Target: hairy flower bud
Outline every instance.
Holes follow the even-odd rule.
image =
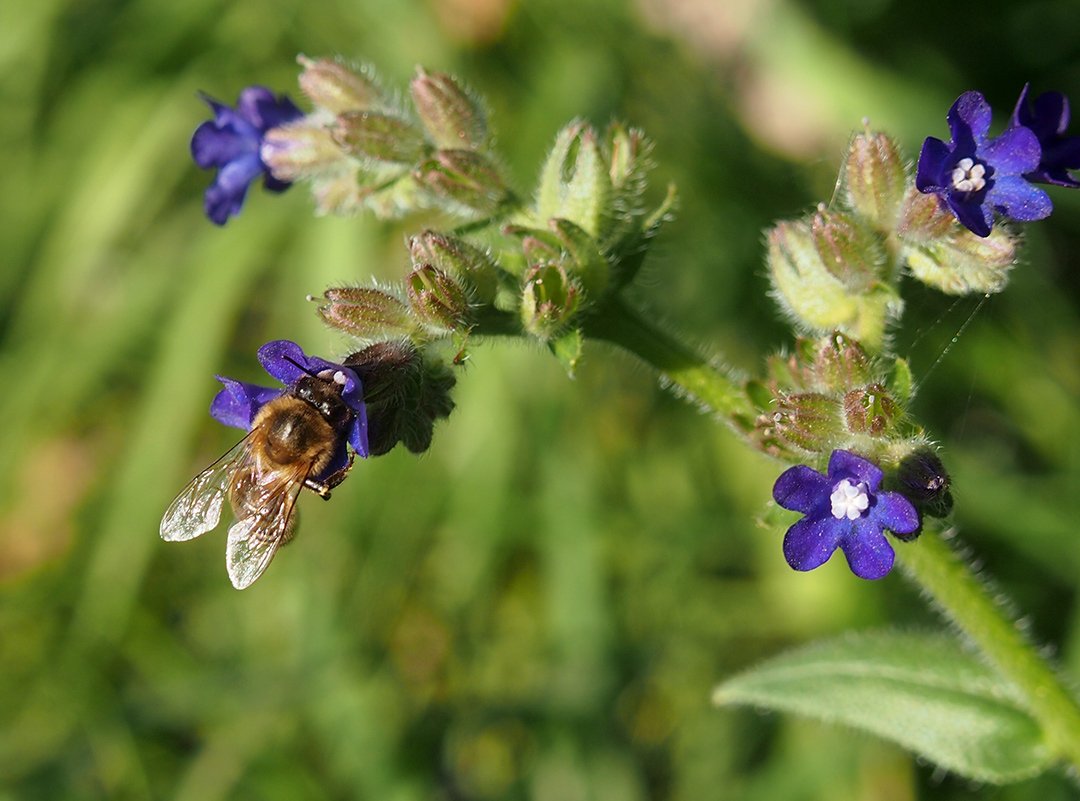
[[[417,183],[438,199],[457,205],[479,216],[492,215],[509,197],[509,193],[498,171],[489,159],[475,152],[460,150],[439,150],[433,158],[423,163],[414,171],[413,176]]]
[[[333,131],[333,139],[352,156],[380,164],[404,165],[412,166],[425,156],[426,146],[422,133],[409,122],[395,115],[372,111],[351,111],[339,115]]]
[[[611,167],[601,150],[595,130],[581,122],[572,122],[560,132],[542,170],[537,194],[536,213],[542,219],[559,218],[569,220],[598,240],[603,237],[605,220],[610,218],[610,207],[612,191]]]
[[[767,261],[774,295],[788,314],[796,321],[806,327],[821,332],[840,330],[851,334],[868,346],[875,349],[881,346],[888,321],[900,312],[902,305],[895,291],[885,283],[876,283],[865,293],[853,292],[828,269],[815,243],[811,226],[801,221],[780,222],[769,232]]]
[[[483,150],[488,144],[489,136],[486,115],[480,102],[464,90],[452,76],[444,73],[429,73],[419,67],[417,75],[410,84],[410,89],[417,112],[431,140],[438,148],[449,149]]]
[[[902,243],[901,256],[916,279],[947,294],[957,295],[995,293],[1004,289],[1010,271],[1017,261],[1018,240],[1004,228],[996,227],[985,237],[978,236],[958,224],[933,195],[917,195],[908,197],[899,231]]]
[[[832,444],[842,432],[840,405],[834,397],[819,393],[801,393],[780,396],[776,402],[776,409],[771,416],[770,423],[777,437],[807,452],[816,453],[831,450]]]
[[[373,77],[366,71],[354,72],[338,62],[324,59],[313,60],[302,55],[297,58],[303,69],[298,79],[301,89],[314,105],[335,115],[368,109],[380,104],[383,96]]]
[[[343,364],[354,370],[362,383],[368,423],[368,443],[371,456],[383,455],[401,441],[410,452],[421,453],[430,448],[435,420],[449,416],[454,407],[450,394],[456,380],[444,364],[427,361],[413,344],[405,339],[374,344],[346,358]]]
[[[894,229],[907,186],[907,175],[903,159],[895,142],[885,134],[867,130],[854,136],[850,142],[841,175],[841,183],[848,206],[879,231],[890,232]]]
[[[422,264],[413,270],[406,279],[406,289],[410,305],[416,318],[434,333],[444,335],[457,331],[466,330],[469,326],[469,301],[464,289],[454,278],[430,264]]]
[[[843,404],[845,421],[849,430],[853,433],[880,436],[887,433],[896,421],[899,411],[895,402],[888,393],[884,385],[879,383],[852,390],[844,395]]]
[[[831,212],[821,206],[811,219],[810,226],[813,242],[827,270],[851,292],[862,294],[868,292],[881,277],[886,265],[886,254],[881,238],[859,222],[854,215],[842,212]]]
[[[900,491],[914,503],[924,514],[934,517],[946,517],[952,509],[953,501],[950,489],[951,479],[939,457],[929,448],[920,448],[901,460],[897,474]]]
[[[872,380],[874,374],[873,365],[869,357],[857,341],[842,333],[836,332],[818,340],[813,356],[812,369],[816,384],[834,391],[843,392],[853,387],[864,386]]]
[[[537,337],[547,340],[554,338],[565,329],[579,308],[581,297],[580,288],[560,262],[536,264],[528,271],[522,295],[521,311],[524,328]]]
[[[311,178],[340,172],[346,161],[346,156],[335,142],[329,130],[313,121],[309,116],[295,122],[271,129],[265,134],[260,150],[260,157],[274,176],[280,180],[293,181],[303,178]]]
[[[383,291],[373,288],[355,287],[329,288],[324,294],[326,303],[318,308],[319,316],[330,326],[353,336],[367,340],[374,340],[408,336],[416,330],[416,322],[410,314],[409,309],[401,300]]]
[[[408,245],[413,265],[429,264],[460,281],[467,292],[478,303],[491,303],[497,293],[498,269],[493,261],[485,252],[461,239],[431,230],[425,230],[420,234],[409,238]]]

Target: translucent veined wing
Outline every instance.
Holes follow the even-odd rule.
[[[168,507],[160,523],[160,535],[166,541],[184,541],[192,539],[215,528],[220,520],[222,508],[232,477],[237,471],[247,469],[246,464],[250,459],[250,433],[213,464],[193,479]]]
[[[290,540],[295,524],[295,503],[311,466],[300,465],[295,468],[279,471],[269,476],[261,483],[255,475],[250,476],[250,483],[236,488],[233,497],[242,496],[242,508],[237,508],[238,520],[229,528],[226,555],[227,571],[235,589],[243,589],[249,586],[264,572],[279,547]]]

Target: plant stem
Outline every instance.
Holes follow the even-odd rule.
[[[1041,725],[1053,752],[1080,769],[1080,709],[1075,698],[1064,687],[1058,675],[1021,632],[1003,605],[994,599],[970,567],[945,540],[939,531],[928,525],[917,541],[897,548],[898,562],[909,578],[924,590],[947,618],[951,621],[976,645],[1001,674],[1013,682],[1025,695],[1030,712]]]
[[[740,419],[752,420],[756,413],[738,382],[708,360],[697,350],[676,338],[627,306],[619,298],[615,298],[586,321],[585,332],[588,337],[603,340],[629,351],[659,371],[664,381],[706,409],[730,422]]]
[[[1040,724],[1054,753],[1080,770],[1080,706],[1063,685],[1055,671],[1022,634],[1002,604],[994,599],[966,562],[945,541],[929,524],[917,542],[898,546],[898,562],[908,577],[924,590],[936,605],[1008,680],[1012,681],[1025,695],[1030,712]],[[622,347],[659,371],[663,378],[713,412],[731,422],[755,414],[737,382],[703,358],[701,354],[617,300],[600,309],[585,325],[586,334]]]

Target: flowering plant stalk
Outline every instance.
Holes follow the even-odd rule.
[[[988,782],[1009,782],[1062,762],[1080,771],[1080,707],[1055,670],[1016,629],[1013,619],[950,544],[951,479],[933,440],[908,411],[916,389],[908,362],[891,350],[891,335],[903,315],[902,276],[955,296],[1001,292],[1022,244],[1013,223],[1041,220],[1053,211],[1051,196],[1036,184],[1080,187],[1069,171],[1080,168],[1080,138],[1068,136],[1068,102],[1053,92],[1029,102],[1026,86],[1003,133],[991,139],[992,111],[979,92],[963,93],[948,113],[949,143],[928,136],[913,175],[892,138],[867,126],[851,138],[839,175],[837,197],[800,219],[779,222],[766,233],[766,261],[773,297],[797,334],[791,350],[772,356],[760,376],[740,375],[658,326],[627,297],[652,240],[677,204],[673,187],[654,205],[646,201],[651,145],[641,132],[616,123],[601,132],[578,120],[560,130],[532,193],[521,193],[505,177],[481,100],[452,76],[419,69],[406,101],[384,89],[372,70],[301,57],[300,86],[314,107],[307,113],[262,89],[245,89],[237,112],[212,102],[216,120],[199,128],[191,146],[198,165],[221,169],[207,194],[207,214],[220,225],[240,209],[248,184],[263,174],[270,189],[307,181],[319,213],[371,212],[384,219],[437,209],[451,222],[447,230],[422,230],[409,239],[409,272],[397,286],[355,286],[350,275],[321,295],[318,311],[325,323],[355,340],[357,351],[334,362],[306,356],[293,343],[298,355],[270,370],[287,388],[270,390],[227,380],[211,411],[223,422],[249,428],[255,441],[277,430],[257,408],[279,396],[296,397],[326,417],[346,402],[330,459],[311,463],[291,498],[346,461],[346,440],[356,457],[380,456],[400,442],[416,453],[431,446],[434,423],[451,414],[454,371],[481,337],[519,337],[543,344],[573,376],[591,339],[617,345],[656,370],[663,382],[731,429],[744,443],[781,463],[765,523],[783,537],[779,551],[795,571],[814,570],[840,550],[858,578],[878,581],[898,565],[962,634],[962,639],[891,633],[835,641],[781,657],[723,682],[714,693],[717,703],[747,703],[843,722],[892,739],[957,774]],[[244,480],[261,487],[280,473],[282,461],[245,462]],[[325,408],[313,403],[301,388],[314,378],[324,381]],[[187,530],[184,506],[171,509],[161,531]],[[249,493],[228,487],[234,513],[244,521]],[[258,117],[248,109],[258,98],[271,110]],[[235,547],[255,550],[254,533]]]

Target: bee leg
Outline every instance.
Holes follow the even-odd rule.
[[[329,500],[331,496],[331,490],[343,481],[351,469],[355,459],[355,455],[350,452],[347,463],[343,467],[331,474],[322,482],[315,481],[311,479],[305,479],[304,483],[305,487],[313,491],[325,500]]]

